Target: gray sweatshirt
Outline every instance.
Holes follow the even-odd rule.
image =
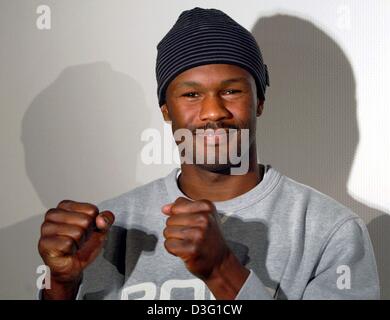
[[[215,202],[222,232],[228,245],[242,263],[251,272],[235,299],[379,299],[379,284],[374,254],[365,224],[356,214],[331,198],[308,186],[301,184],[281,174],[271,166],[266,166],[266,172],[262,180],[255,188],[231,200]],[[163,232],[167,217],[161,211],[161,207],[184,195],[177,186],[177,177],[180,169],[176,168],[168,175],[98,205],[100,210],[110,210],[116,215],[116,220],[110,232],[107,243],[98,258],[85,270],[77,299],[215,299],[205,284],[188,271],[181,259],[170,254],[165,250]]]

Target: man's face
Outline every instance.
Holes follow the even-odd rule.
[[[190,142],[193,152],[192,161],[210,171],[219,171],[227,169],[232,165],[229,159],[229,154],[234,146],[241,156],[249,150],[244,150],[242,138],[240,133],[242,129],[249,129],[249,139],[247,146],[255,142],[256,126],[256,117],[261,115],[264,101],[257,98],[255,81],[251,74],[244,69],[234,65],[224,64],[210,64],[192,68],[178,75],[169,85],[166,92],[166,102],[161,108],[165,121],[172,121],[172,128],[173,134],[179,129],[187,129],[191,132],[193,139],[184,147],[188,149]],[[212,163],[206,163],[211,151],[216,155]],[[204,159],[200,164],[195,157],[203,154]],[[221,132],[226,134],[222,137],[215,134]],[[207,130],[205,135],[199,129]],[[221,129],[234,129],[229,132]],[[177,144],[186,143],[181,140]],[[227,163],[221,159],[228,159]]]

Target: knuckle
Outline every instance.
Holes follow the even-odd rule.
[[[46,263],[46,258],[56,257],[63,254],[65,252],[71,252],[73,248],[74,244],[74,240],[69,237],[65,236],[44,236],[39,239],[38,245],[38,249],[39,253]]]
[[[193,238],[195,242],[199,242],[198,243],[203,241],[204,239],[204,232],[198,228],[193,230]]]
[[[87,229],[93,224],[94,220],[92,217],[83,214],[79,216],[78,221],[79,225],[84,229]]]
[[[99,212],[98,207],[96,205],[89,203],[87,204],[90,209],[95,212]]]
[[[75,244],[73,240],[69,237],[67,237],[61,236],[58,244],[58,248],[62,251],[70,251],[74,245]]]
[[[50,209],[46,211],[45,215],[45,219],[50,215],[51,215],[58,212],[58,209],[56,208],[50,208]]]
[[[46,221],[42,223],[41,226],[40,230],[41,234],[41,235],[45,235],[49,230],[50,227],[51,229],[52,224],[53,223],[49,222]]]
[[[204,229],[207,228],[208,224],[208,218],[204,215],[198,215],[198,217],[196,219],[197,224],[200,228]]]
[[[175,203],[171,208],[171,213],[175,215],[176,214],[180,213],[180,211],[181,205],[177,203]]]
[[[175,201],[174,203],[176,204],[181,203],[187,201],[186,198],[185,198],[181,196],[182,197],[178,197]]]
[[[214,209],[214,204],[210,201],[206,199],[202,199],[204,200],[199,200],[199,202],[202,208],[202,210],[207,211],[213,211]]]
[[[192,245],[188,247],[188,254],[192,256],[196,256],[198,253],[198,247],[196,245]]]
[[[168,252],[175,255],[176,251],[175,240],[173,239],[167,239],[164,241],[164,245],[165,247]]]
[[[173,223],[173,219],[172,221],[173,217],[174,216],[171,216],[167,218],[166,223],[167,226],[171,226]]]
[[[41,237],[38,242],[38,251],[41,255],[45,255],[44,254],[46,250],[47,243],[46,238],[42,237]]]
[[[73,202],[74,201],[67,199],[63,199],[65,200],[60,201],[57,206],[59,207],[60,206],[69,204]]]
[[[83,236],[85,232],[83,228],[80,227],[75,225],[74,227],[73,225],[73,232],[72,230],[74,237],[78,240],[80,240]]]
[[[171,250],[171,245],[170,245],[171,243],[169,239],[166,239],[164,242],[164,246],[166,250],[170,252]]]
[[[168,238],[169,232],[168,228],[164,228],[163,232],[163,236],[166,238]]]

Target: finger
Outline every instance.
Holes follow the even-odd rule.
[[[115,217],[113,213],[109,211],[102,211],[96,218],[96,225],[99,232],[93,232],[81,246],[77,253],[78,258],[83,269],[91,263],[97,257],[101,250],[108,236],[108,232],[114,221]]]
[[[71,211],[83,213],[87,214],[93,217],[97,216],[99,212],[98,208],[94,205],[89,203],[76,202],[71,200],[63,200],[58,204],[57,208],[63,209],[67,211]]]
[[[188,244],[187,241],[178,239],[169,239],[165,240],[164,245],[167,251],[171,254],[175,256],[177,256],[183,259],[191,255],[193,251],[193,249],[192,245]]]
[[[165,214],[171,214],[171,210],[174,205],[183,204],[185,204],[193,201],[189,199],[184,197],[178,197],[173,203],[169,203],[163,206],[161,211]]]
[[[173,206],[171,207],[170,212],[173,215],[178,214],[189,213],[204,212],[208,212],[215,211],[215,207],[213,203],[211,201],[207,200],[203,200],[191,201],[185,198],[181,197],[175,201],[175,202]]]
[[[47,259],[59,257],[73,254],[76,249],[75,242],[70,238],[66,236],[57,236],[53,237],[41,237],[38,244],[38,251],[46,263]]]
[[[89,238],[84,242],[80,249],[76,253],[81,265],[83,269],[87,266],[93,261],[94,261],[100,252],[107,238],[107,232],[102,233],[100,232],[93,232]]]
[[[115,221],[115,217],[113,213],[110,211],[102,211],[96,218],[96,225],[99,230],[103,232],[107,232]]]
[[[181,240],[188,238],[188,232],[190,228],[186,226],[180,226],[175,225],[171,226],[168,226],[164,229],[163,234],[166,239],[183,239]]]
[[[94,224],[95,220],[90,216],[86,214],[78,212],[72,212],[61,209],[56,208],[48,210],[45,216],[45,221],[56,223],[62,223],[67,224],[76,225],[86,230],[90,229]]]
[[[209,224],[209,220],[208,213],[190,213],[186,214],[181,214],[169,216],[166,221],[166,225],[169,226],[179,226],[196,227],[205,228]]]
[[[171,210],[174,205],[184,205],[188,203],[193,202],[193,201],[187,198],[183,197],[178,197],[175,201],[175,202],[164,205],[161,210],[164,214],[170,215],[171,214]]]
[[[76,225],[71,225],[69,224],[59,223],[46,222],[42,224],[41,231],[41,235],[44,237],[54,237],[59,236],[68,237],[72,239],[77,245],[77,247],[79,247],[85,238],[85,231],[83,228]]]

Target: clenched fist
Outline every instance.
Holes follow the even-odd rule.
[[[168,216],[163,234],[166,239],[164,243],[166,250],[170,253],[182,259],[187,269],[197,277],[204,281],[213,294],[216,299],[234,299],[242,287],[249,275],[250,271],[243,266],[227,245],[218,224],[216,216],[216,209],[213,203],[208,200],[201,200],[193,201],[183,197],[178,197],[175,202],[166,205],[162,207],[162,212]]]
[[[103,246],[109,230],[114,221],[114,215],[109,211],[99,212],[97,206],[87,203],[82,203],[69,200],[64,200],[59,203],[57,207],[50,209],[46,212],[45,219],[41,227],[41,235],[38,246],[39,253],[46,265],[50,268],[51,274],[51,282],[52,290],[45,289],[44,294],[44,299],[72,299],[77,291],[78,286],[81,279],[82,271],[97,257]]]
[[[192,201],[183,197],[179,197],[174,203],[166,205],[162,208],[162,212],[169,216],[166,221],[166,227],[163,233],[166,239],[165,244],[167,251],[183,260],[188,270],[200,279],[206,279],[212,274],[213,270],[221,265],[229,250],[226,244],[217,222],[216,217],[216,209],[212,202],[205,200]]]

